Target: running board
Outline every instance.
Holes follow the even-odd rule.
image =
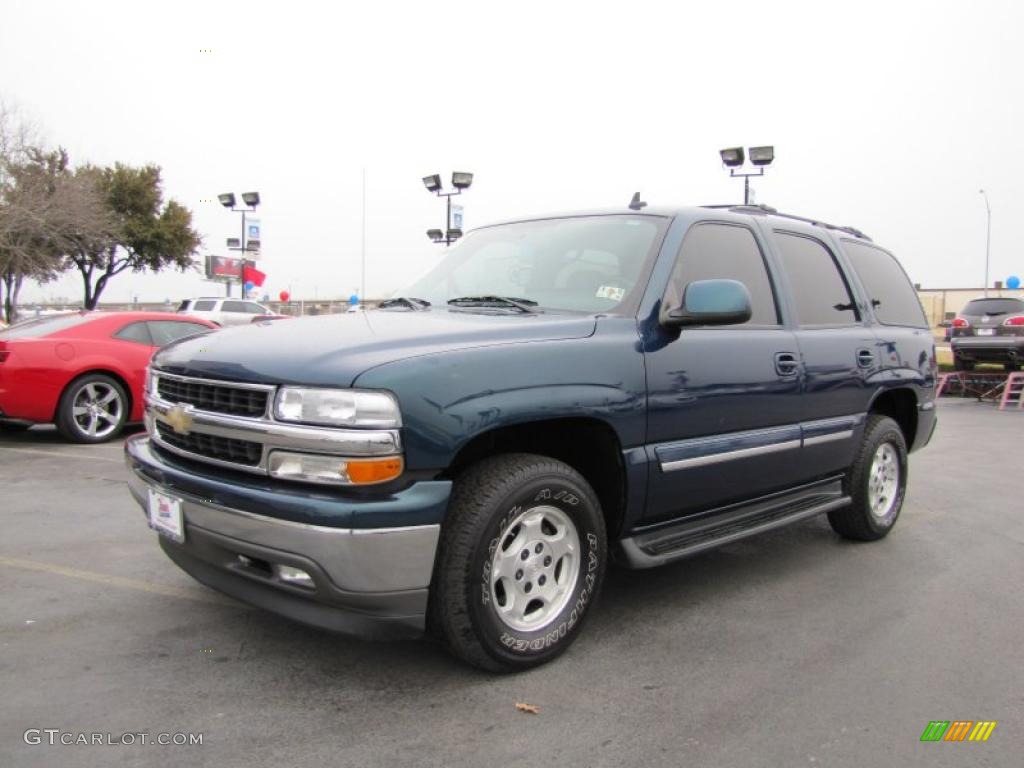
[[[756,504],[709,521],[687,521],[671,527],[637,535],[621,540],[620,545],[630,567],[637,568],[649,568],[795,523],[848,505],[851,501],[850,496],[817,494],[813,497],[782,505],[767,503]]]

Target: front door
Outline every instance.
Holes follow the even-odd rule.
[[[648,384],[648,430],[649,494],[645,524],[666,521],[786,488],[799,480],[801,390],[799,349],[793,333],[782,325],[778,303],[757,234],[746,225],[706,220],[691,227],[683,240],[664,301],[671,306],[679,305],[686,284],[698,280],[721,278],[738,280],[748,288],[752,299],[752,318],[743,325],[670,329],[648,322],[643,335]]]

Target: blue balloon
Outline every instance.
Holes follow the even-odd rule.
[[[1007,288],[1012,289],[1018,289],[1021,285],[1021,277],[1014,275],[1012,275],[1007,278],[1006,283]]]
[[[355,305],[359,304],[359,299],[358,295],[354,294],[350,295],[349,300],[350,305]]]
[[[246,291],[248,292],[252,290],[254,286],[254,283],[250,281],[247,281],[244,285]]]

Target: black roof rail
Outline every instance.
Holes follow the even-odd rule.
[[[818,220],[780,212],[770,206],[762,204],[752,205],[720,204],[700,206],[712,209],[724,209],[734,212],[751,214],[772,215],[806,223],[828,229],[846,233],[869,242],[873,242],[872,238],[855,227],[835,225]]]

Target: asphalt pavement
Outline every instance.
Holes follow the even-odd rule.
[[[880,543],[862,544],[840,541],[820,518],[652,571],[613,571],[583,637],[557,662],[524,674],[497,677],[469,669],[428,642],[371,643],[312,630],[236,602],[195,583],[166,559],[126,488],[120,445],[70,446],[45,427],[0,439],[0,766],[290,766],[956,766],[1020,766],[1024,752],[1024,504],[1020,490],[1024,412],[998,412],[991,404],[941,402],[939,427],[932,445],[912,457],[908,499],[895,531]],[[922,732],[933,721],[997,721],[988,742],[920,742]],[[107,744],[59,744],[93,734],[203,734],[199,745]],[[539,715],[516,710],[516,702],[537,706]],[[38,744],[25,743],[28,729],[38,730]]]

